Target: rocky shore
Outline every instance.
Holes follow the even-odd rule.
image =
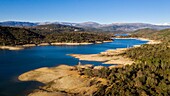
[[[93,68],[93,66],[91,65],[82,65],[72,66],[64,65],[60,65],[60,66],[49,68],[46,67],[42,68],[41,68],[27,72],[19,76],[18,79],[22,81],[37,81],[42,83],[46,85],[44,86],[42,86],[38,89],[28,95],[29,96],[90,96],[94,94],[99,88],[108,83],[106,79],[104,79],[96,77],[90,77],[82,74],[81,75],[79,70],[84,70],[88,68]]]

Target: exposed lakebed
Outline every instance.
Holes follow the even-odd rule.
[[[114,41],[109,43],[97,44],[90,45],[74,46],[50,46],[34,47],[22,50],[16,51],[0,50],[0,77],[1,75],[0,82],[0,95],[3,96],[17,96],[18,94],[21,96],[24,94],[29,93],[30,89],[33,89],[37,87],[42,84],[35,82],[22,82],[18,81],[17,77],[21,74],[28,71],[38,68],[43,67],[51,67],[56,66],[62,64],[72,65],[76,65],[77,64],[79,60],[70,56],[66,55],[67,54],[94,54],[99,53],[108,49],[124,48],[134,46],[132,45],[137,45],[146,43],[148,41],[142,41],[134,39],[117,39]],[[108,66],[110,65],[105,65],[100,62],[88,61],[81,61],[82,64],[88,64],[99,65]]]

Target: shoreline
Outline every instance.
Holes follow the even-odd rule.
[[[105,67],[103,66],[83,65],[72,66],[64,65],[63,65],[58,65],[60,66],[53,67],[47,68],[49,67],[44,67],[29,71],[22,74],[17,78],[21,81],[37,81],[45,84],[45,86],[42,86],[41,89],[37,89],[37,91],[34,91],[29,94],[31,96],[39,96],[44,94],[49,95],[53,94],[54,95],[63,94],[68,95],[66,94],[71,94],[75,93],[83,95],[87,95],[92,94],[92,93],[97,91],[100,87],[96,86],[97,83],[93,83],[94,85],[90,85],[87,87],[86,87],[89,82],[91,82],[95,80],[95,82],[102,82],[99,84],[103,84],[105,85],[107,84],[107,80],[99,78],[93,78],[87,77],[84,75],[80,75],[78,71],[79,70],[91,68],[98,70]],[[121,54],[131,48],[118,48],[116,49],[109,49],[103,52],[101,52],[98,54],[74,54],[69,54],[69,55],[79,59],[82,60],[84,59],[92,61],[100,61],[105,63],[106,64],[119,64],[117,65],[112,65],[108,67],[110,69],[120,67],[122,67],[126,65],[130,65],[136,62],[129,58],[118,55]],[[57,92],[58,93],[53,93],[53,91]],[[80,88],[75,90],[74,88]],[[63,89],[65,93],[62,93]],[[86,91],[86,90],[90,90],[91,91]],[[88,94],[83,94],[83,93],[87,93]],[[136,46],[138,45],[133,45]],[[50,91],[53,90],[52,92]]]
[[[112,38],[113,40],[116,39],[134,39],[144,41],[149,41],[145,44],[157,44],[161,43],[161,41],[153,40],[146,38]]]
[[[94,61],[103,62],[103,64],[116,64],[118,66],[121,66],[130,65],[136,62],[131,59],[124,56],[120,56],[120,54],[121,54],[128,50],[132,48],[141,47],[139,46],[144,45],[142,44],[140,45],[133,45],[133,47],[129,48],[121,48],[113,49],[109,49],[103,52],[101,52],[97,54],[67,54],[75,58],[78,58],[79,60]],[[145,38],[113,38],[113,40],[116,39],[135,39],[143,41],[149,41],[145,44],[157,44],[161,43],[160,41],[152,40]],[[117,66],[113,65],[112,65],[110,66],[109,67],[109,68],[113,68]]]
[[[58,65],[60,66],[52,67],[44,67],[29,71],[22,74],[17,78],[21,81],[37,81],[43,83],[44,85],[37,89],[33,89],[37,91],[34,91],[30,93],[29,92],[29,96],[72,96],[76,94],[79,96],[89,96],[92,94],[93,94],[103,86],[108,84],[108,81],[105,79],[97,77],[90,77],[86,75],[80,74],[79,70],[84,70],[87,68],[93,68],[93,66],[92,65],[88,65],[78,66],[80,65],[75,66],[63,65]],[[63,94],[65,95],[60,95]]]
[[[20,50],[25,49],[21,46],[0,46],[0,51],[1,49],[4,50]]]
[[[17,50],[15,51],[20,50],[22,50],[26,48],[38,46],[63,46],[61,45],[70,46],[74,46],[85,45],[98,44],[112,42],[114,41],[107,41],[97,42],[97,41],[94,43],[83,42],[81,43],[63,43],[59,42],[53,43],[47,43],[33,44],[26,44],[22,45],[10,46],[11,45],[7,46],[9,45],[5,46],[0,46],[0,50],[10,50],[14,51]]]
[[[68,55],[78,59],[80,60],[91,61],[95,61],[102,62],[104,64],[109,64],[112,66],[107,67],[111,69],[112,68],[119,66],[119,67],[121,66],[130,65],[136,62],[131,59],[124,56],[120,56],[120,54],[121,54],[130,49],[131,48],[118,48],[116,49],[109,49],[103,52],[101,52],[97,54],[68,54]],[[115,64],[113,65],[111,64]],[[116,66],[115,65],[116,64]]]

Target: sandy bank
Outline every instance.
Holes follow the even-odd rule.
[[[92,61],[96,61],[103,62],[105,64],[113,64],[124,65],[122,66],[126,65],[130,65],[134,63],[135,62],[131,59],[121,55],[119,55],[123,53],[127,50],[131,48],[119,48],[117,49],[113,49],[113,50],[111,49],[104,52],[102,52],[98,54],[69,54],[69,55],[79,59],[81,60]],[[144,38],[113,38],[116,39],[136,39],[144,41],[148,41],[147,45],[148,44],[157,44],[161,43],[160,41],[152,40]],[[142,45],[135,45],[132,47],[139,47]],[[114,66],[109,67],[111,68]]]
[[[109,40],[107,41],[96,41],[95,44],[99,44],[104,43],[113,42],[113,40]]]
[[[97,44],[105,43],[110,42],[114,42],[111,40],[109,41],[97,41],[94,43],[82,42],[84,43],[61,43],[55,42],[57,43],[51,43],[51,45],[57,45],[55,46],[60,45],[84,45]]]
[[[25,45],[21,45],[11,46],[0,46],[0,49],[7,50],[22,50],[28,47],[33,47],[37,45],[35,44],[23,44]]]
[[[37,45],[35,44],[25,44],[21,46],[25,47],[35,47]]]
[[[148,41],[147,44],[160,44],[161,42],[162,41],[148,39],[149,38],[136,38],[139,40],[144,41]]]
[[[104,42],[98,41],[96,41],[95,44],[100,44]]]
[[[95,92],[99,89],[101,85],[106,85],[108,80],[96,77],[89,77],[85,75],[80,75],[78,71],[76,66],[61,65],[57,67],[48,68],[48,67],[41,68],[27,72],[19,76],[19,80],[24,81],[36,81],[41,82],[45,84],[45,86],[42,86],[41,89],[37,89],[40,91],[35,91],[32,93],[28,95],[30,96],[64,96],[75,95],[75,94],[79,96],[89,96]],[[88,64],[87,66],[89,66]]]
[[[98,54],[69,54],[69,55],[79,59],[82,60],[91,61],[95,61],[104,62],[104,64],[120,64],[125,65],[129,64],[129,65],[135,62],[129,58],[118,55],[126,51],[128,48],[119,48],[121,49],[108,50],[104,52],[102,52]]]
[[[135,39],[143,41],[148,41],[147,44],[160,44],[161,42],[162,41],[147,39],[149,38],[112,38],[115,39]]]
[[[20,46],[0,46],[0,49],[7,50],[21,50],[25,48],[21,46]]]
[[[103,41],[103,43],[112,42],[113,42],[113,40],[109,40],[107,41]]]
[[[57,43],[41,43],[37,45],[35,44],[26,44],[22,45],[8,46],[0,46],[0,49],[7,50],[21,50],[29,47],[42,46],[48,46],[52,45],[57,46],[63,45],[70,46],[85,45],[95,44],[95,43],[90,43],[86,42],[80,43],[61,43],[55,42]],[[96,42],[96,45],[97,44],[101,43],[114,42],[112,41],[104,41],[102,42]]]
[[[49,46],[51,44],[47,43],[41,43],[36,46]]]
[[[9,46],[0,46],[0,49],[5,50],[14,50],[12,51],[17,50],[22,50],[29,47],[35,47],[37,45],[35,44],[26,44],[24,45]]]

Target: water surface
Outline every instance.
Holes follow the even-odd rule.
[[[28,93],[31,91],[30,89],[38,88],[37,87],[42,84],[35,82],[22,82],[18,81],[17,77],[21,74],[28,71],[38,68],[43,67],[51,67],[56,66],[62,64],[72,65],[76,65],[77,64],[79,60],[65,54],[92,54],[99,53],[108,49],[124,48],[134,46],[132,45],[143,44],[147,42],[148,41],[142,41],[134,39],[115,39],[115,41],[114,42],[99,44],[88,45],[78,46],[44,46],[34,47],[22,50],[17,51],[1,50],[0,51],[0,96],[24,96],[24,94]],[[105,65],[100,62],[88,61],[81,61],[82,64],[86,64],[101,65],[107,66],[109,65]]]

